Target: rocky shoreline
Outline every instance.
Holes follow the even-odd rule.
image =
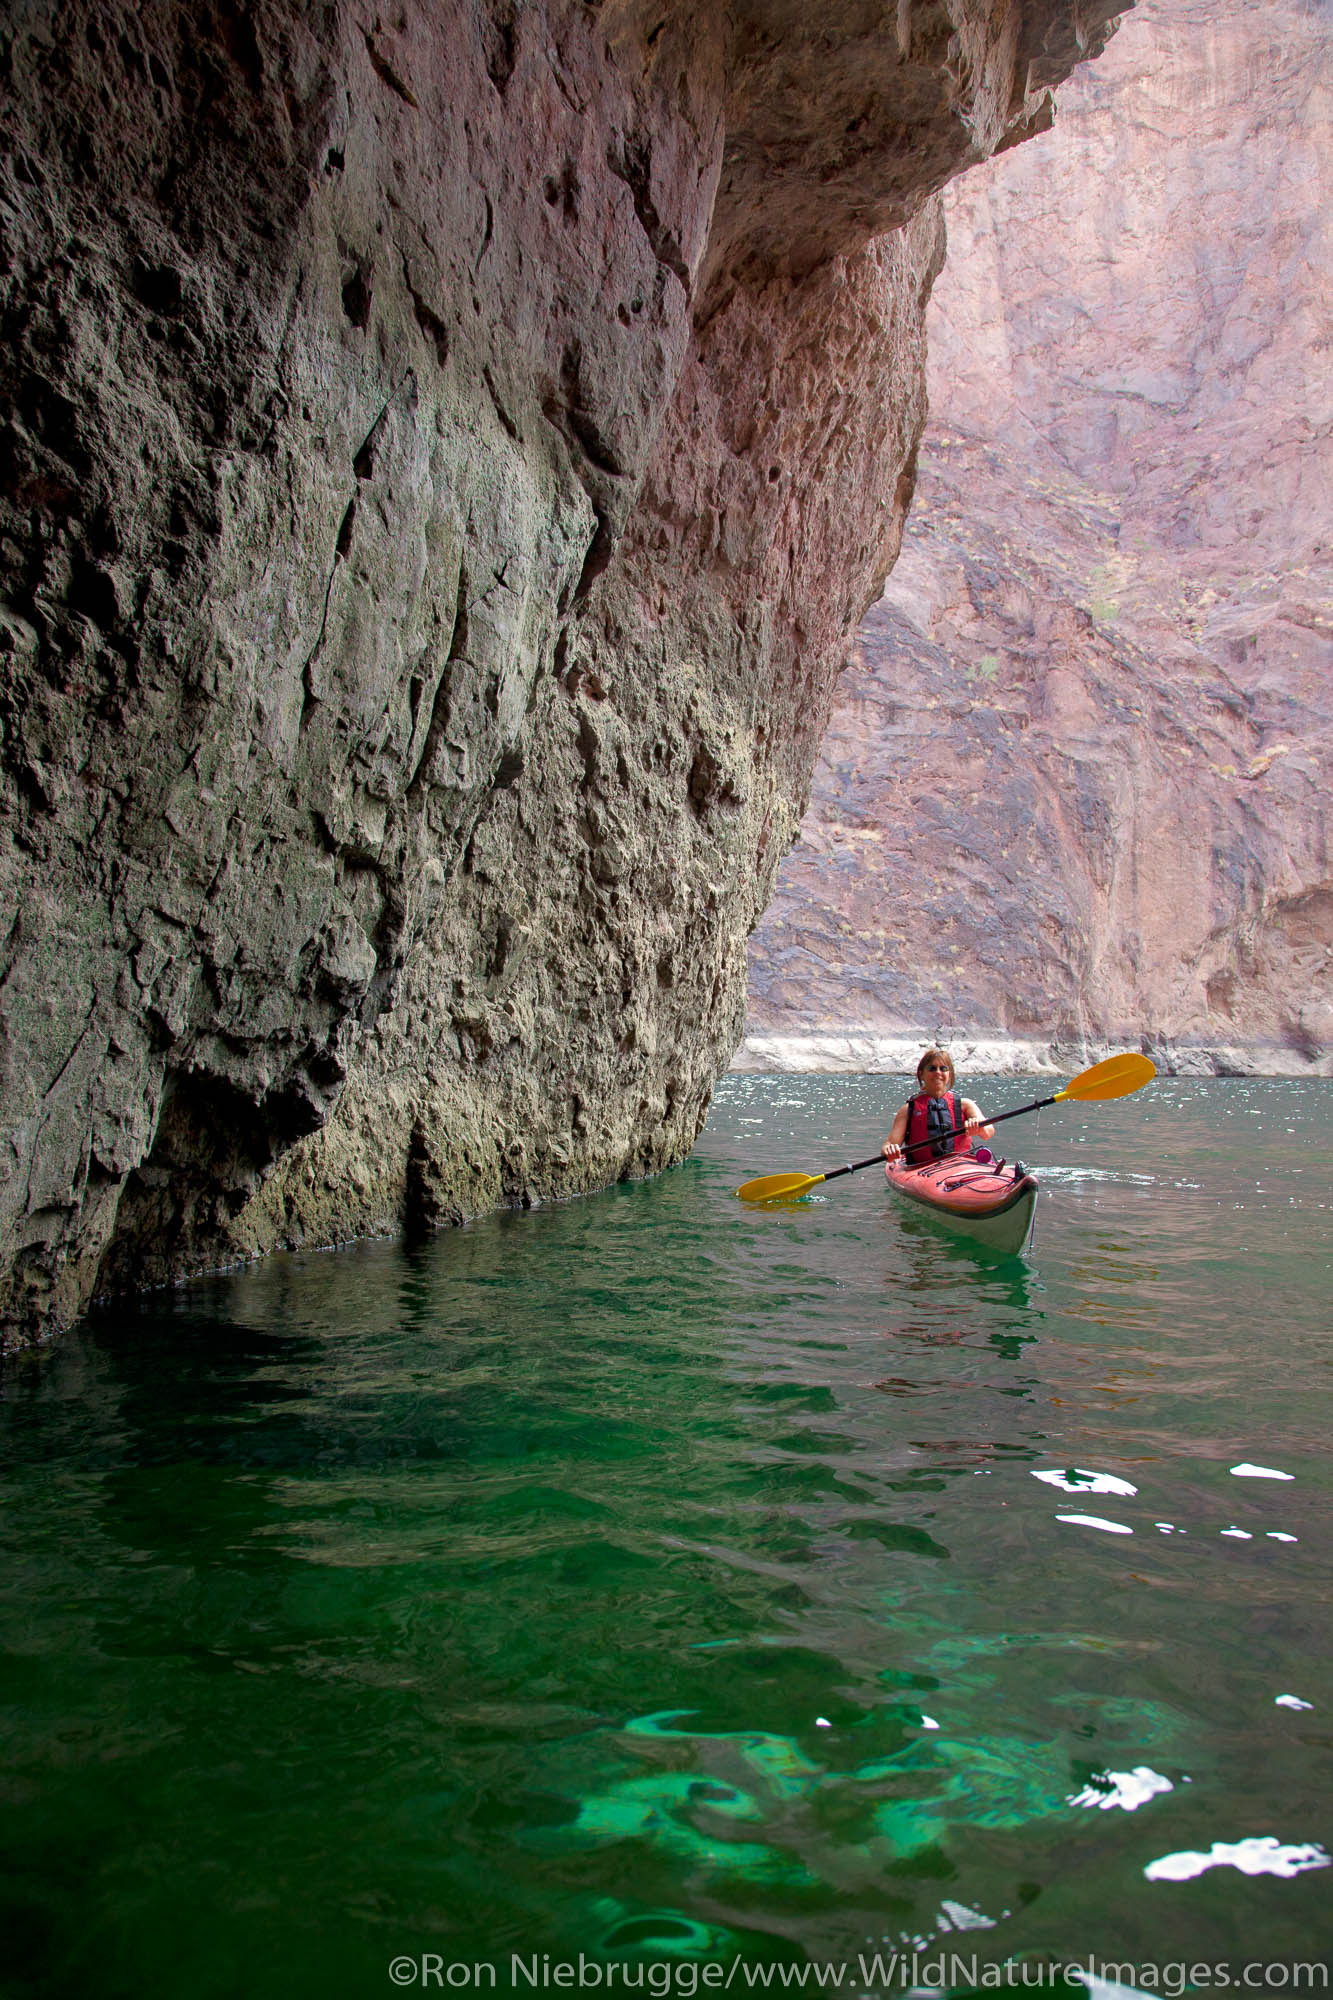
[[[1161,1042],[1150,1036],[1128,1037],[1118,1044],[1018,1038],[981,1033],[955,1034],[927,1027],[906,1035],[887,1035],[855,1026],[799,1034],[749,1033],[741,1043],[731,1064],[731,1072],[786,1074],[825,1073],[912,1075],[922,1049],[933,1041],[948,1046],[961,1073],[999,1076],[1073,1074],[1121,1048],[1138,1046],[1155,1061],[1160,1074],[1199,1077],[1333,1078],[1333,1055],[1323,1052],[1308,1056],[1294,1048],[1275,1045],[1192,1044]]]

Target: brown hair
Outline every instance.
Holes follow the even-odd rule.
[[[933,1062],[943,1060],[948,1066],[948,1079],[950,1088],[954,1087],[956,1080],[955,1070],[952,1058],[947,1050],[939,1047],[931,1047],[924,1052],[918,1064],[916,1073],[918,1084],[922,1082],[927,1066]]]

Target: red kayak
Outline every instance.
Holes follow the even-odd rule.
[[[1038,1190],[1038,1180],[1022,1166],[965,1154],[953,1154],[917,1167],[894,1162],[886,1164],[886,1177],[891,1190],[915,1203],[949,1227],[999,1252],[1014,1254],[1021,1251],[1030,1233]]]

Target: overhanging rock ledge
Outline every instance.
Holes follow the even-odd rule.
[[[0,928],[0,1312],[9,1342],[34,1339],[77,1316],[97,1289],[162,1280],[284,1243],[327,1242],[648,1173],[688,1151],[742,1026],[745,942],[797,823],[846,640],[897,552],[923,416],[922,311],[943,250],[936,192],[950,176],[1046,122],[1049,87],[1103,43],[1119,8],[1094,0],[837,1],[650,7],[631,0],[397,6],[71,3],[11,9],[0,32],[3,423],[0,490]]]

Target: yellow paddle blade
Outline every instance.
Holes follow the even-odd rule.
[[[1137,1053],[1125,1053],[1106,1058],[1078,1075],[1056,1094],[1057,1099],[1073,1099],[1083,1101],[1103,1101],[1118,1098],[1138,1090],[1156,1075],[1155,1065],[1149,1058]]]
[[[745,1183],[735,1191],[739,1198],[750,1203],[760,1203],[778,1198],[795,1196],[822,1182],[825,1176],[796,1173],[779,1173],[758,1178]]]

